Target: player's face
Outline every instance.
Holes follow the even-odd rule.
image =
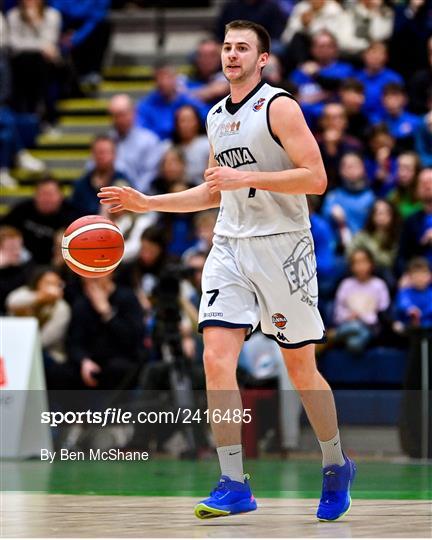
[[[251,30],[246,30],[234,29],[227,32],[222,49],[221,58],[223,70],[226,77],[231,84],[237,84],[246,81],[255,75],[259,75],[262,68],[266,65],[268,58],[268,53],[259,53],[259,48],[258,39],[255,33]]]

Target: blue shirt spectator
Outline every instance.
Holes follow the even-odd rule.
[[[310,215],[311,227],[311,231],[314,241],[316,261],[317,261],[317,269],[319,278],[325,278],[329,277],[334,273],[336,266],[336,241],[334,233],[328,221],[318,214],[314,213]]]
[[[413,287],[404,288],[399,291],[396,298],[395,305],[396,315],[398,320],[405,324],[409,324],[412,320],[412,316],[411,314],[418,310],[421,312],[420,317],[421,326],[426,327],[432,327],[432,285],[430,285],[425,289],[417,289]]]
[[[363,83],[365,91],[365,97],[364,112],[368,115],[380,115],[383,111],[383,107],[381,99],[382,94],[385,84],[392,83],[403,84],[402,77],[396,72],[386,67],[388,57],[387,52],[387,46],[383,43],[372,43],[366,50],[363,55],[365,68],[356,74],[356,78]]]
[[[335,189],[327,194],[324,200],[322,211],[322,215],[330,221],[336,222],[339,227],[347,227],[351,234],[354,234],[364,227],[370,209],[374,202],[375,198],[373,191],[367,187],[367,183],[363,162],[360,156],[354,153],[347,153],[341,160],[340,172],[343,183],[341,187]]]
[[[198,101],[190,97],[184,93],[179,92],[177,86],[177,75],[175,69],[171,66],[164,64],[160,64],[155,70],[156,89],[140,100],[137,106],[137,113],[136,122],[138,126],[149,129],[158,135],[161,140],[169,139],[174,129],[175,112],[181,107],[185,105],[191,105],[197,107],[204,121],[208,108]]]
[[[419,155],[421,163],[425,167],[432,167],[432,113],[428,113],[423,119],[415,133],[415,150]]]
[[[157,175],[160,163],[165,147],[156,134],[148,129],[135,127],[135,112],[134,105],[130,97],[125,94],[115,95],[110,101],[109,110],[113,122],[112,129],[113,138],[116,144],[116,155],[115,168],[125,173],[135,189],[143,192],[148,192],[151,183]]]
[[[110,5],[110,0],[51,0],[49,4],[61,12],[63,20],[63,24],[65,28],[71,27],[76,28],[71,38],[72,46],[76,46],[86,40],[100,22],[104,20],[108,13]]]

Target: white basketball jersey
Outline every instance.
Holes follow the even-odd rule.
[[[218,165],[253,171],[279,171],[293,168],[293,165],[279,141],[270,130],[269,117],[269,107],[272,100],[281,95],[291,96],[285,91],[262,82],[238,104],[232,104],[228,96],[216,104],[209,112],[207,118],[207,129],[210,142]],[[256,189],[245,188],[237,190],[221,192],[221,202],[219,214],[214,233],[224,236],[239,238],[278,234],[310,228],[308,209],[305,195],[291,195]]]

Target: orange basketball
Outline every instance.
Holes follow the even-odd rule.
[[[121,261],[124,251],[124,241],[122,233],[116,225],[108,219],[97,215],[89,215],[75,220],[66,230],[62,239],[62,254],[66,263],[73,271],[82,276],[93,278],[105,276],[113,271]]]

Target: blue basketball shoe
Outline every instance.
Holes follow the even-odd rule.
[[[322,494],[316,515],[319,521],[335,521],[347,513],[351,506],[350,488],[354,480],[356,472],[356,467],[353,461],[344,454],[345,460],[345,464],[341,466],[335,465],[331,465],[323,468],[323,477]]]
[[[197,504],[194,510],[195,516],[200,519],[207,519],[231,515],[253,511],[257,509],[257,503],[251,491],[248,481],[250,476],[246,474],[244,483],[233,481],[227,476],[221,476],[217,487],[211,492],[210,496]]]

